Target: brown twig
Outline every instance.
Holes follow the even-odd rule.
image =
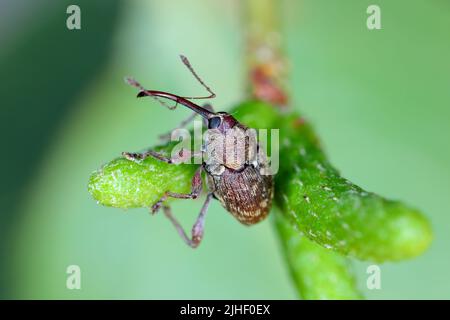
[[[288,95],[286,92],[286,84],[287,64],[283,54],[280,31],[279,14],[279,2],[271,0],[245,0],[245,14],[244,19],[246,34],[246,58],[247,70],[251,95],[256,99],[268,102],[281,108],[286,108],[288,104]]]

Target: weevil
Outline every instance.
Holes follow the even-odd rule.
[[[201,97],[186,97],[162,91],[147,90],[135,80],[131,78],[125,78],[129,84],[139,89],[138,97],[153,97],[161,102],[170,109],[175,109],[177,105],[182,105],[194,111],[187,121],[182,122],[181,126],[185,126],[196,115],[200,115],[210,132],[204,140],[201,151],[202,163],[196,171],[192,179],[191,192],[186,194],[176,193],[166,190],[161,198],[151,206],[151,210],[154,214],[162,207],[164,213],[173,224],[180,235],[187,244],[193,248],[197,247],[203,239],[205,219],[209,204],[212,198],[219,200],[223,207],[228,211],[240,222],[245,225],[252,225],[262,220],[269,214],[272,204],[274,184],[265,152],[259,145],[257,140],[245,134],[249,128],[238,122],[232,115],[225,112],[214,112],[212,106],[208,104],[201,106],[190,101],[196,99],[210,99],[217,96],[199,77],[186,57],[181,55],[181,59],[183,63],[202,86],[207,90],[210,95]],[[206,183],[208,190],[206,198],[189,237],[172,213],[170,208],[165,202],[169,197],[181,199],[196,199],[202,193],[202,172],[206,173]],[[171,164],[176,164],[177,160],[153,150],[148,150],[142,153],[123,152],[122,154],[127,160],[139,162],[148,157],[153,157],[158,160]],[[161,98],[174,101],[176,106],[170,106],[163,102]],[[194,152],[188,156],[193,157],[199,154]],[[233,151],[230,155],[229,150]]]

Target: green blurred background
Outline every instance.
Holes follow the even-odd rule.
[[[151,299],[180,298],[292,299],[297,297],[284,264],[275,233],[269,220],[250,228],[240,225],[215,201],[208,218],[205,239],[198,250],[185,246],[163,215],[150,217],[146,209],[124,210],[101,207],[88,194],[86,184],[91,172],[123,151],[140,150],[155,143],[158,135],[169,130],[189,113],[185,110],[169,111],[154,102],[135,99],[135,90],[123,84],[123,76],[131,74],[148,87],[191,95],[203,92],[178,60],[179,52],[187,55],[198,71],[219,96],[213,102],[216,108],[226,110],[245,96],[244,45],[241,29],[240,1],[36,1],[0,1],[0,64],[1,132],[3,140],[0,231],[0,298],[78,298]],[[292,94],[297,108],[314,124],[332,161],[346,177],[367,189],[388,197],[402,200],[424,211],[431,220],[435,231],[435,241],[424,255],[412,261],[382,264],[382,289],[371,291],[365,287],[367,262],[355,262],[355,270],[361,290],[370,299],[450,298],[450,256],[448,246],[450,239],[450,147],[450,2],[443,0],[415,1],[317,0],[281,1],[287,55],[291,63]],[[201,205],[201,201],[176,202],[173,210],[185,226],[190,227]],[[382,31],[369,31],[366,26],[366,10],[369,4],[378,4],[382,11]],[[66,8],[70,3],[81,6],[81,30],[66,29]],[[67,290],[66,269],[71,263],[81,267],[81,290]]]

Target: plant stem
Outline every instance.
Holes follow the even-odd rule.
[[[283,54],[279,7],[281,2],[274,0],[246,0],[244,20],[246,41],[246,61],[249,90],[253,98],[267,102],[273,106],[287,109],[288,101],[288,95],[286,91],[287,64]],[[362,297],[356,288],[355,280],[348,267],[349,263],[346,258],[313,243],[308,239],[300,234],[291,222],[280,216],[280,213],[276,212],[276,227],[285,255],[286,261],[291,273],[293,282],[300,296],[306,299],[357,299]],[[309,267],[314,264],[314,268]]]

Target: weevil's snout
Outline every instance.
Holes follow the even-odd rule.
[[[233,116],[225,112],[218,112],[208,118],[208,129],[218,129],[218,130],[223,132],[226,130],[233,128],[238,122]]]

